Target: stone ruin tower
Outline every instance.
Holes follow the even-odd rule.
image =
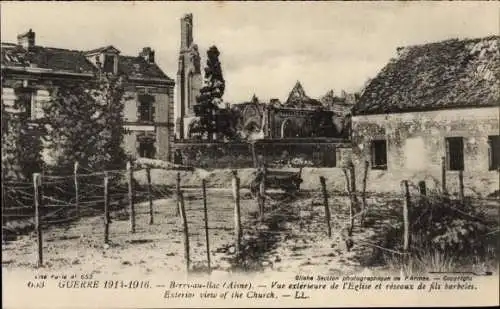
[[[174,105],[175,129],[176,139],[183,139],[187,137],[187,130],[189,123],[195,119],[193,107],[196,103],[196,96],[198,95],[203,83],[200,67],[200,57],[197,45],[193,43],[193,18],[192,14],[186,14],[181,19],[181,43],[178,63],[177,82],[177,99]]]

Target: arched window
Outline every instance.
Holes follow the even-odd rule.
[[[294,137],[295,135],[294,125],[290,119],[287,119],[283,121],[281,127],[281,138],[285,138]]]

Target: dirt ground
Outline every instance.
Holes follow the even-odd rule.
[[[386,271],[382,265],[376,265],[375,260],[380,250],[372,245],[381,242],[382,238],[389,226],[399,220],[389,203],[384,205],[388,207],[379,207],[375,208],[362,228],[357,222],[353,231],[353,244],[349,251],[346,245],[345,228],[349,225],[348,204],[348,198],[344,196],[334,196],[329,199],[329,203],[331,215],[331,236],[329,237],[322,197],[320,193],[309,193],[304,194],[292,202],[277,203],[276,209],[265,216],[263,227],[247,231],[247,245],[250,257],[246,258],[254,265],[253,269],[259,269],[254,262],[258,261],[262,269],[270,268],[278,272],[303,273],[317,273],[334,275],[366,272],[369,266],[371,272]]]
[[[242,239],[242,258],[238,263],[235,259],[234,204],[230,190],[210,189],[208,195],[210,252],[212,269],[223,271],[245,271],[260,272],[265,270],[282,272],[313,271],[328,274],[350,273],[362,271],[371,261],[377,249],[369,244],[379,242],[378,236],[391,224],[400,219],[387,207],[374,210],[373,214],[377,213],[377,218],[372,216],[366,227],[354,229],[353,246],[349,252],[341,235],[341,228],[347,225],[347,198],[340,196],[330,198],[332,236],[328,238],[324,207],[319,193],[301,193],[299,197],[286,199],[280,194],[268,197],[266,214],[261,222],[257,218],[257,204],[247,192],[242,193],[241,205]],[[121,210],[111,213],[110,244],[104,244],[104,226],[102,217],[86,217],[69,224],[49,227],[44,230],[43,241],[44,268],[48,270],[79,272],[91,272],[114,275],[132,269],[137,272],[147,274],[158,272],[185,271],[184,243],[181,219],[176,214],[174,198],[168,198],[154,201],[154,223],[150,226],[148,203],[137,204],[136,234],[131,233],[128,218]],[[186,209],[189,233],[191,268],[201,270],[206,269],[207,262],[202,200],[200,189],[185,190]],[[2,265],[4,270],[35,268],[37,247],[35,234],[31,233],[3,244]]]

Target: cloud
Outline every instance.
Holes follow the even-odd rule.
[[[442,40],[455,37],[479,37],[498,33],[499,17],[497,3],[447,2],[306,2],[85,2],[2,2],[1,29],[2,41],[15,41],[18,34],[32,28],[37,33],[37,42],[42,45],[73,49],[86,50],[110,44],[118,48],[126,55],[135,55],[146,45],[155,49],[157,62],[169,77],[175,77],[180,43],[180,19],[185,13],[192,12],[194,19],[194,40],[199,45],[204,67],[206,49],[215,44],[221,52],[221,60],[227,85],[225,99],[234,102],[246,100],[255,92],[262,99],[274,97],[285,99],[297,79],[301,80],[306,91],[312,97],[320,96],[330,90],[358,90],[368,78],[374,77],[395,53],[397,47]]]

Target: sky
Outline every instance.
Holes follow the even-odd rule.
[[[284,100],[298,79],[310,97],[319,98],[331,89],[338,94],[343,90],[350,92],[360,90],[369,78],[373,78],[396,53],[397,47],[457,38],[472,38],[499,34],[500,6],[494,2],[269,2],[93,2],[2,2],[1,7],[1,42],[16,42],[17,35],[31,28],[36,34],[36,45],[82,50],[87,50],[112,44],[125,55],[136,55],[145,45],[155,49],[156,62],[169,77],[175,79],[180,42],[180,18],[186,13],[192,13],[194,21],[194,41],[199,47],[204,68],[206,59],[206,50],[213,45],[218,46],[226,85],[225,102],[240,102],[249,100],[254,93],[263,101],[273,98]]]

